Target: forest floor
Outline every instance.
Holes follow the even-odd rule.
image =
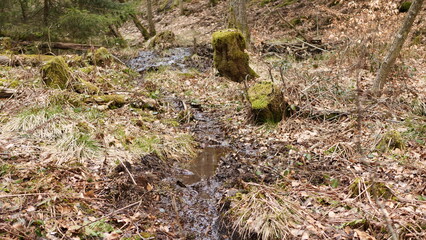
[[[21,61],[13,66],[0,66],[0,85],[18,91],[12,98],[0,100],[0,239],[305,239],[391,239],[393,234],[399,239],[426,239],[426,48],[426,26],[424,21],[417,21],[382,96],[374,97],[370,91],[377,69],[391,39],[404,15],[398,12],[397,1],[319,1],[253,1],[249,7],[253,46],[250,52],[251,66],[261,77],[246,83],[235,83],[216,75],[212,67],[212,53],[209,44],[211,33],[225,26],[226,5],[222,2],[212,10],[206,1],[193,1],[187,8],[187,16],[180,16],[176,8],[157,15],[157,31],[172,30],[177,36],[177,42],[160,54],[163,58],[172,55],[178,46],[194,52],[181,63],[171,67],[155,66],[140,73],[118,62],[104,65],[94,65],[73,55],[64,56],[75,76],[96,85],[99,90],[94,94],[47,88],[41,79],[40,66],[47,60],[39,56],[21,56]],[[287,103],[297,112],[278,123],[254,124],[246,96],[246,88],[258,82],[272,80],[281,90]],[[134,49],[142,44],[137,30],[127,24],[122,31],[133,47],[116,53],[131,59],[139,59],[152,53]],[[302,37],[321,40],[316,49],[308,46]],[[286,23],[292,23],[303,37]],[[198,45],[193,50],[194,37]]]

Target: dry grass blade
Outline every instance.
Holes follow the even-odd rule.
[[[264,240],[275,239],[286,239],[293,235],[290,232],[304,222],[303,218],[302,211],[296,202],[295,202],[284,192],[282,188],[276,187],[269,187],[261,185],[253,186],[255,185],[250,184],[250,189],[248,193],[244,194],[239,194],[234,198],[232,199],[233,205],[227,214],[234,221],[233,228],[243,237],[247,237],[255,234],[260,239]]]

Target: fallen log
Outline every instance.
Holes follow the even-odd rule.
[[[5,88],[0,88],[0,98],[9,98],[13,96],[13,95],[17,93],[17,90]]]
[[[22,41],[18,41],[20,42],[14,42],[15,47],[16,46],[36,46],[40,48],[48,48],[55,49],[70,50],[68,49],[75,50],[83,50],[96,49],[101,47],[100,45],[96,45],[82,44],[75,43],[55,42],[49,42],[51,43],[43,42]]]

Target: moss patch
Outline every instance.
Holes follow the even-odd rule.
[[[409,8],[410,9],[412,2],[410,1],[405,1],[403,2],[402,2],[399,8],[399,12],[408,12]]]
[[[260,82],[249,88],[248,93],[248,97],[251,104],[251,108],[254,119],[257,123],[278,122],[282,120],[285,107],[285,103],[282,97],[280,90],[270,82]]]
[[[113,95],[102,95],[94,96],[88,99],[86,102],[93,102],[99,104],[108,104],[109,107],[120,107],[124,106],[127,102],[127,96],[123,95],[115,94],[111,94]]]
[[[384,134],[384,135],[376,147],[377,150],[382,152],[386,152],[390,150],[397,149],[404,149],[405,147],[405,142],[403,138],[399,132],[394,130],[393,130]]]
[[[233,81],[240,82],[244,81],[246,78],[251,79],[259,76],[250,68],[249,63],[249,58],[248,54],[244,51],[246,48],[246,44],[243,35],[238,30],[232,29],[227,29],[213,33],[212,38],[212,43],[214,50],[214,65],[222,76],[226,77]]]
[[[20,86],[21,85],[20,81],[11,79],[0,79],[0,87],[12,88],[16,88]]]
[[[76,92],[80,93],[93,94],[98,94],[100,91],[100,89],[94,84],[90,82],[81,79],[76,83],[74,84],[73,88],[74,88]]]
[[[393,195],[391,190],[385,183],[379,182],[366,181],[361,178],[356,178],[353,182],[349,187],[349,193],[350,197],[359,197],[357,196],[366,197],[372,196],[374,197],[386,199],[390,199]],[[366,195],[368,194],[369,196]]]
[[[65,61],[62,57],[54,57],[53,59],[49,61],[44,65],[42,66],[41,71],[42,78],[45,84],[49,87],[53,88],[66,89],[69,85],[71,82],[73,78],[72,73],[69,67]]]

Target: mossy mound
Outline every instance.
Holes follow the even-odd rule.
[[[166,31],[158,33],[149,43],[147,47],[159,50],[166,49],[172,47],[176,45],[176,35],[171,31]]]
[[[382,152],[386,152],[390,150],[397,149],[404,149],[405,147],[405,142],[403,138],[399,132],[394,130],[393,130],[384,134],[384,135],[376,147],[377,150]]]
[[[65,61],[62,57],[55,57],[42,66],[41,71],[42,78],[45,84],[49,87],[54,88],[65,89],[69,87],[73,79],[72,73],[69,67]]]
[[[408,12],[409,8],[410,9],[412,2],[410,1],[405,1],[403,2],[402,2],[399,8],[399,12]]]
[[[278,122],[282,120],[284,113],[287,104],[285,103],[280,90],[271,82],[260,82],[248,89],[248,97],[251,104],[251,109],[255,122],[259,123],[274,122]]]
[[[214,51],[214,67],[218,70],[220,75],[228,78],[233,81],[240,82],[244,81],[246,79],[251,79],[259,76],[250,68],[249,63],[249,58],[248,54],[244,51],[246,48],[246,44],[243,35],[238,30],[232,29],[227,29],[213,33],[212,38],[212,43]]]

